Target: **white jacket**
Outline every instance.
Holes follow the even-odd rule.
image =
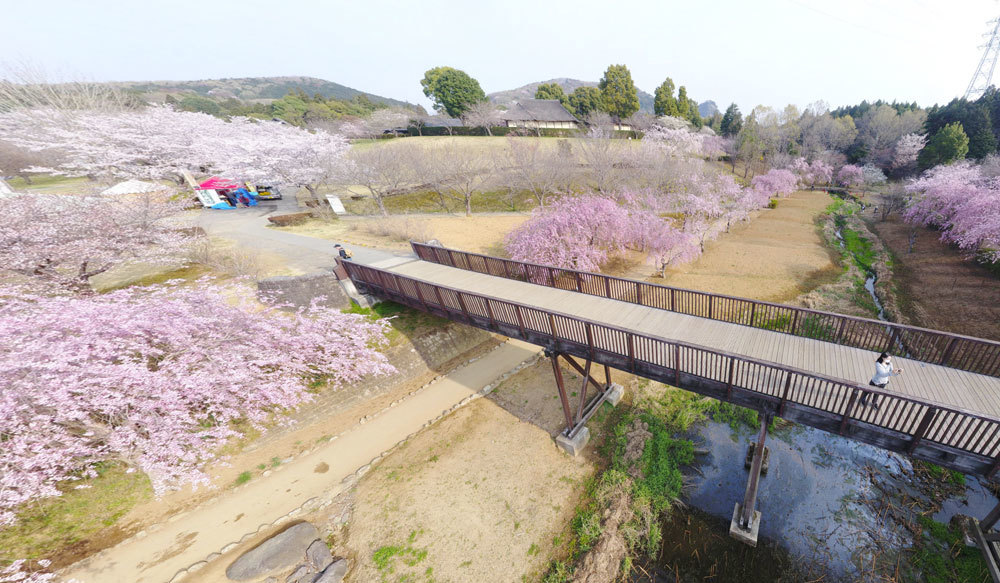
[[[874,385],[882,385],[888,383],[891,376],[898,376],[892,367],[891,362],[887,363],[881,363],[876,361],[875,365],[876,367],[876,372],[871,381]]]

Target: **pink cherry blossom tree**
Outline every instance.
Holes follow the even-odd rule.
[[[536,208],[531,218],[507,235],[505,239],[505,248],[512,259],[588,271],[598,271],[603,263],[625,251],[634,238],[628,210],[609,196],[593,194],[576,197],[563,197],[555,200],[549,206]]]
[[[0,451],[0,526],[13,523],[18,508],[39,498],[58,496],[64,483],[93,476],[95,463],[117,461],[148,473],[157,494],[182,483],[204,483],[207,479],[202,468],[220,444],[239,434],[233,422],[244,419],[259,428],[276,411],[293,408],[312,397],[305,383],[322,379],[336,389],[370,374],[388,373],[392,368],[377,350],[384,344],[384,325],[319,305],[294,313],[281,312],[246,298],[244,290],[205,282],[196,287],[166,286],[126,289],[96,296],[43,296],[12,287],[0,288],[0,432],[4,446]]]
[[[172,260],[197,235],[179,229],[185,225],[175,217],[182,209],[182,202],[164,192],[154,192],[129,197],[53,195],[26,194],[6,197],[0,207],[0,270],[33,286],[78,293],[91,291],[89,279],[127,261],[163,262]]]
[[[964,161],[955,164],[933,168],[907,186],[905,190],[913,196],[910,206],[903,213],[904,218],[910,222],[934,227],[940,230],[942,240],[954,244],[971,255],[979,254],[988,261],[1000,261],[1000,184],[996,179],[984,176],[980,167],[970,162]]]
[[[864,180],[864,176],[863,169],[856,165],[849,164],[842,166],[837,175],[838,182],[846,187],[854,187],[863,184]]]
[[[350,146],[343,137],[320,130],[311,131],[276,122],[236,118],[227,121],[206,114],[176,111],[168,106],[152,106],[141,109],[113,111],[98,110],[70,111],[51,109],[19,109],[0,114],[0,131],[7,141],[32,150],[59,152],[62,163],[47,170],[64,175],[112,179],[135,178],[151,180],[172,179],[181,184],[183,172],[203,168],[239,179],[273,181],[306,188],[314,197],[318,187],[342,174],[347,164],[345,155]]]
[[[765,206],[771,197],[783,197],[795,192],[798,188],[799,179],[790,169],[772,169],[765,174],[755,176],[751,181],[751,189],[767,199],[762,201]]]

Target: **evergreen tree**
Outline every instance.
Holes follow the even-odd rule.
[[[677,102],[674,96],[675,84],[669,76],[655,91],[654,104],[654,113],[658,116],[677,116]]]
[[[449,67],[437,67],[427,71],[421,83],[425,94],[433,101],[436,110],[445,112],[452,117],[459,117],[473,105],[488,100],[478,81],[462,71]]]
[[[720,133],[726,137],[731,137],[738,134],[742,128],[742,115],[737,105],[733,102],[727,109],[720,122],[719,129]]]
[[[636,89],[629,70],[625,65],[611,65],[607,69],[599,84],[604,110],[618,120],[626,119],[639,110],[639,102]]]
[[[553,83],[541,84],[537,89],[535,95],[535,99],[558,100],[564,107],[569,105],[569,96],[565,94],[564,90],[559,84]]]
[[[680,86],[678,90],[677,103],[677,116],[687,120],[690,116],[690,103],[685,86]]]
[[[945,126],[934,135],[920,153],[918,157],[918,164],[922,170],[935,166],[946,164],[965,158],[969,151],[969,139],[960,122],[955,122]]]
[[[603,102],[600,89],[596,87],[591,87],[583,86],[575,89],[568,99],[569,105],[572,112],[580,119],[585,119],[590,113],[603,110]]]

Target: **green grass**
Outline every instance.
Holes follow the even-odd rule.
[[[404,582],[416,581],[416,577],[419,572],[412,569],[426,559],[428,553],[426,549],[413,547],[419,535],[424,532],[420,530],[411,532],[405,543],[396,545],[386,545],[379,548],[372,554],[372,562],[380,573],[382,582],[387,582],[391,580],[393,575],[397,575],[395,581]],[[422,571],[426,581],[433,581],[433,569],[429,567]],[[407,571],[404,573],[397,573],[397,571]]]
[[[928,583],[959,583],[988,582],[990,577],[979,549],[965,546],[960,533],[948,525],[935,521],[928,516],[917,516],[918,523],[923,527],[923,536],[914,547],[910,555],[910,564],[922,577],[915,574],[911,580],[922,580]]]
[[[388,335],[390,342],[398,341],[400,335],[408,336],[421,330],[441,328],[450,324],[448,320],[390,301],[383,301],[370,308],[361,306],[352,302],[351,307],[341,310],[346,313],[363,315],[373,322],[382,319],[388,319],[392,330]]]
[[[43,500],[28,505],[19,512],[17,524],[0,529],[0,566],[15,559],[37,559],[58,557],[63,549],[90,539],[103,529],[111,526],[137,504],[151,499],[153,491],[148,477],[140,472],[127,473],[125,465],[112,463],[98,465],[98,478],[69,482],[64,485],[62,496]],[[79,485],[87,488],[76,489]]]
[[[253,475],[250,471],[244,471],[238,475],[235,481],[235,485],[240,485],[244,484],[248,482],[252,479]]]

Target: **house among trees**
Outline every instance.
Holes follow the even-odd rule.
[[[582,123],[557,100],[525,99],[511,105],[508,110],[502,113],[501,117],[508,127],[519,127],[535,129],[549,128],[556,129],[578,129]]]

